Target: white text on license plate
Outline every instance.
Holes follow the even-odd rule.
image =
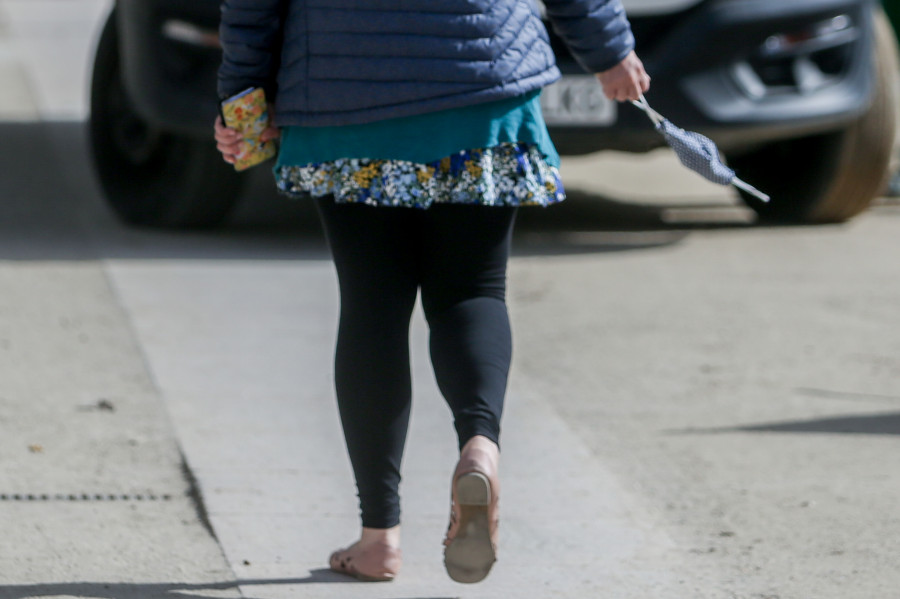
[[[602,126],[614,124],[617,114],[616,102],[605,97],[601,86],[593,75],[568,75],[543,89],[541,97],[543,115],[547,125],[566,126]]]

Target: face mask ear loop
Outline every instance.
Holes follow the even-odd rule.
[[[731,183],[736,187],[754,196],[762,202],[767,203],[771,200],[770,196],[735,176]]]
[[[631,103],[635,106],[643,111],[658,129],[664,119],[664,117],[651,108],[642,93],[638,101],[632,100]]]

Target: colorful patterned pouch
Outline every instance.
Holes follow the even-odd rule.
[[[237,129],[243,137],[241,150],[237,156],[234,166],[237,171],[244,170],[261,163],[276,155],[277,149],[274,141],[261,142],[260,137],[261,133],[269,126],[269,117],[265,95],[263,88],[255,87],[246,90],[221,102],[223,121],[227,127]]]

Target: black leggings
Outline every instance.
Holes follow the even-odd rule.
[[[436,205],[426,210],[335,203],[331,198],[317,200],[339,279],[341,308],[335,360],[336,393],[344,434],[358,488],[363,527],[388,528],[399,523],[400,466],[412,404],[409,353],[409,323],[419,289],[430,332],[430,355],[438,386],[452,411],[460,448],[473,436],[483,435],[497,442],[512,350],[510,326],[505,300],[506,268],[516,208],[473,205]]]

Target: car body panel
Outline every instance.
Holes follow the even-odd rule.
[[[125,83],[135,110],[156,127],[164,130],[195,137],[209,137],[213,120],[217,112],[216,99],[216,75],[221,56],[221,49],[191,42],[164,34],[173,22],[190,24],[213,35],[217,31],[220,13],[218,0],[194,0],[187,2],[176,0],[116,0],[116,16],[120,33],[120,49]]]
[[[648,98],[656,109],[684,127],[704,132],[726,151],[777,139],[837,129],[858,116],[870,102],[873,75],[871,65],[871,0],[627,0],[638,45],[637,49],[654,81]],[[124,79],[136,109],[147,120],[162,129],[200,138],[210,136],[210,123],[216,114],[215,77],[220,51],[186,37],[164,34],[173,31],[172,23],[190,24],[214,37],[220,15],[217,0],[117,0]],[[855,38],[848,43],[838,65],[817,87],[809,89],[747,89],[755,70],[771,68],[759,62],[759,53],[774,35],[791,33],[845,14],[855,29]],[[647,151],[663,142],[634,107],[617,106],[611,119],[565,125],[548,118],[553,138],[562,154],[576,154],[605,149]],[[584,75],[555,36],[552,41],[564,76]],[[597,101],[597,92],[581,86],[591,97],[572,101]]]
[[[625,8],[626,12],[629,16],[656,15],[678,12],[700,3],[703,0],[623,0],[623,4]]]
[[[723,150],[741,149],[759,143],[839,129],[859,116],[871,100],[874,76],[871,66],[871,7],[869,2],[856,0],[799,0],[777,3],[766,0],[725,0],[705,3],[677,17],[677,22],[651,38],[639,36],[641,21],[634,18],[639,54],[652,78],[648,99],[657,110],[683,127],[699,131],[714,139]],[[843,15],[850,15],[858,34],[847,48],[843,63],[820,87],[813,89],[764,89],[762,94],[754,94],[742,84],[743,73],[769,38],[781,32],[792,32]],[[659,136],[647,128],[646,118],[635,109],[623,106],[615,123],[608,127],[556,127],[552,133],[563,153],[585,153],[602,149],[645,151],[662,144]],[[563,56],[559,63],[565,76],[581,73],[577,65]]]
[[[883,0],[882,4],[885,12],[896,34],[900,34],[900,0]]]

